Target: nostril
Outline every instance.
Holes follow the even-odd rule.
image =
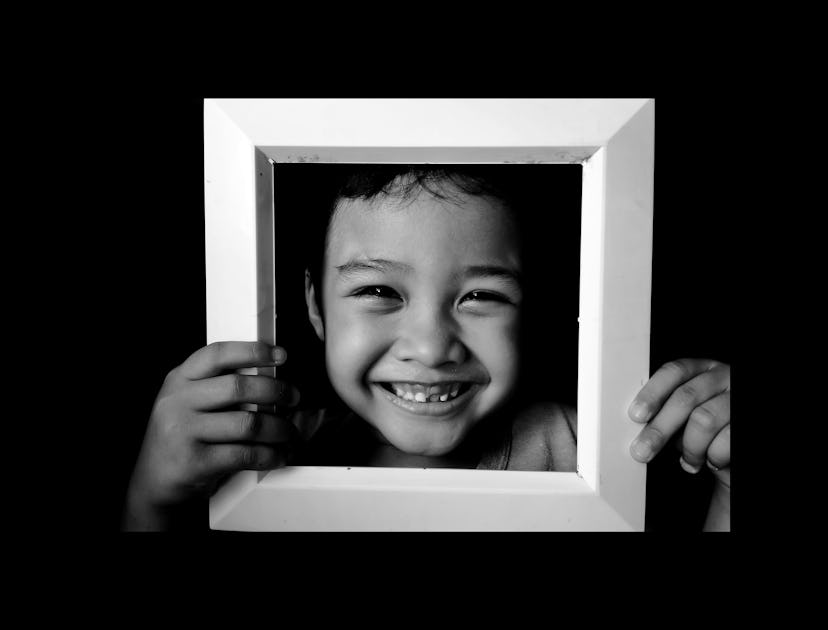
[[[421,336],[408,335],[397,342],[394,353],[398,359],[416,361],[429,367],[436,367],[454,363],[462,363],[465,353],[462,344],[452,335],[445,335]]]

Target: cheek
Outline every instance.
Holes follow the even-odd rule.
[[[493,320],[477,327],[474,336],[470,341],[473,346],[472,350],[487,370],[491,379],[492,386],[498,389],[503,388],[510,389],[517,379],[519,360],[519,325],[517,317],[504,320]]]
[[[345,314],[329,318],[331,322],[337,322],[326,330],[326,358],[331,379],[341,383],[358,381],[362,381],[371,365],[382,355],[387,345],[380,332],[380,328],[363,318],[349,317]]]

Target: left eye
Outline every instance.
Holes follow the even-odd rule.
[[[469,301],[480,301],[484,302],[486,301],[506,303],[510,303],[510,300],[504,296],[499,294],[486,291],[473,291],[462,298],[461,302]]]
[[[353,295],[359,297],[365,297],[385,299],[392,299],[399,298],[399,294],[394,290],[386,286],[367,286],[369,287],[364,287],[355,292]]]

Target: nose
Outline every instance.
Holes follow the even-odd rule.
[[[429,368],[435,368],[445,364],[460,364],[466,359],[466,350],[458,335],[458,324],[450,314],[435,308],[422,307],[417,309],[410,308],[401,322],[398,331],[398,336],[393,348],[395,358],[402,361],[416,361]]]

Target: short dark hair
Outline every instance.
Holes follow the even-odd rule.
[[[308,264],[311,279],[316,289],[315,294],[318,308],[323,314],[322,287],[323,263],[327,248],[330,224],[340,201],[344,199],[362,199],[368,201],[385,195],[406,199],[415,197],[422,189],[441,200],[459,200],[459,195],[484,196],[500,200],[507,208],[512,206],[512,193],[499,175],[503,170],[492,165],[457,165],[383,164],[379,165],[343,165],[331,188],[332,194],[325,210],[314,221],[314,236]]]

